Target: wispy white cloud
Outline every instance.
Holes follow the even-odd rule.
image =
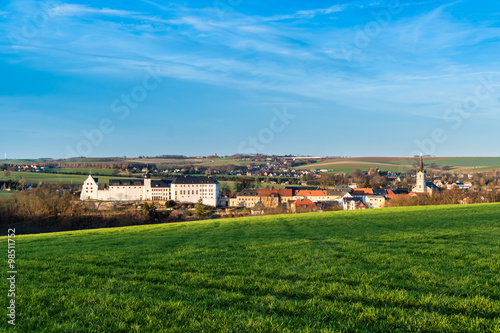
[[[340,12],[346,9],[349,5],[334,5],[328,8],[324,8],[309,10],[304,10],[298,11],[292,14],[276,15],[269,17],[263,18],[264,21],[276,21],[292,19],[303,18],[313,18],[318,15],[325,15]]]
[[[68,16],[91,15],[103,15],[107,16],[130,17],[139,13],[122,10],[113,9],[105,8],[99,9],[84,5],[72,4],[62,4],[51,9],[51,15],[60,16]]]
[[[328,8],[310,10],[300,11],[299,10],[296,14],[299,16],[313,17],[319,14],[324,15],[333,13],[340,12],[346,9],[349,6],[343,5],[344,6],[339,5],[335,5]]]
[[[461,85],[472,80],[469,74],[483,70],[478,63],[474,66],[460,61],[453,54],[462,52],[461,48],[476,44],[499,33],[498,29],[481,26],[474,26],[462,21],[455,20],[446,13],[446,7],[442,6],[415,16],[394,17],[391,23],[362,50],[351,63],[347,62],[339,46],[342,41],[352,42],[358,31],[349,26],[337,26],[333,24],[313,29],[275,21],[285,19],[277,16],[265,17],[239,14],[223,21],[211,19],[204,10],[179,10],[165,19],[158,13],[154,16],[146,12],[66,4],[54,9],[54,18],[39,36],[20,49],[21,56],[45,69],[85,73],[111,73],[115,75],[132,70],[137,71],[152,65],[162,66],[164,75],[181,79],[255,90],[259,89],[336,102],[356,109],[369,110],[375,105],[381,110],[405,109],[405,105],[422,102],[423,96],[434,105],[444,105],[452,91],[464,91]],[[322,9],[295,11],[290,18],[308,18],[340,12],[353,5],[336,5]],[[115,22],[116,17],[137,20],[131,23]],[[90,21],[78,20],[83,15],[90,16]],[[437,111],[432,108],[427,108],[429,115]],[[365,6],[376,6],[381,4],[373,3]]]
[[[153,1],[147,0],[140,0],[143,2],[151,5],[164,11],[169,11],[176,10],[176,7],[178,6],[173,6],[173,4],[171,3],[167,5],[169,6],[162,5],[164,4],[159,4]]]
[[[310,19],[314,18],[319,15],[327,15],[342,12],[348,9],[360,9],[368,7],[377,6],[382,4],[379,2],[367,3],[369,4],[355,3],[338,4],[325,8],[320,8],[308,10],[301,10],[294,12],[296,13],[288,14],[276,15],[262,18],[263,21],[279,21],[284,20],[305,18]]]

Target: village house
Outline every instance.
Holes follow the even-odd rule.
[[[364,203],[368,209],[376,209],[384,207],[385,204],[387,200],[385,196],[383,195],[366,195],[364,201]]]
[[[289,201],[293,201],[293,190],[289,189],[258,189],[258,195],[263,205],[267,208],[275,208],[279,206],[277,205],[284,204],[289,204]]]
[[[234,198],[229,198],[229,206],[232,207],[245,207],[250,208],[255,206],[260,200],[257,189],[243,189],[241,192],[237,193],[236,197]]]
[[[302,211],[311,211],[315,210],[317,206],[314,202],[309,199],[298,199],[294,201],[293,201],[290,206],[292,212],[294,213]]]
[[[367,209],[366,205],[363,202],[361,198],[344,198],[343,203],[343,209],[346,210],[354,210]]]
[[[339,200],[343,192],[341,191],[327,189],[329,190],[297,190],[293,196],[293,200],[302,199],[309,199],[314,202],[334,201]]]

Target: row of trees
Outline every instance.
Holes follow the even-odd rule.
[[[82,203],[76,200],[74,196],[67,191],[63,191],[55,185],[48,186],[42,185],[30,191],[23,191],[12,195],[10,199],[0,201],[0,213],[3,219],[8,217],[23,220],[28,220],[40,218],[57,218],[65,216],[75,216],[79,215],[84,211]]]
[[[487,203],[500,202],[500,193],[496,191],[464,191],[458,188],[455,188],[450,190],[445,190],[441,192],[435,192],[432,194],[417,195],[412,197],[408,196],[400,196],[391,200],[386,203],[386,207],[412,206],[431,205],[460,204]]]
[[[0,181],[0,189],[5,190],[19,191],[25,188],[27,184],[27,181],[24,179],[21,179],[17,180],[12,180]]]
[[[77,192],[73,194],[69,191],[63,190],[56,185],[41,184],[40,186],[28,191],[22,191],[11,195],[9,199],[0,200],[0,224],[19,227],[24,232],[43,232],[95,228],[122,226],[152,223],[176,222],[203,218],[207,216],[208,211],[201,201],[195,204],[179,203],[172,201],[167,201],[165,206],[174,210],[163,210],[155,203],[144,203],[141,210],[133,203],[109,210],[97,210],[93,203],[80,202]],[[187,210],[193,207],[194,211]]]

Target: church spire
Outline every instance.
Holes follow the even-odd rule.
[[[420,162],[419,169],[416,171],[421,172],[425,172],[425,166],[423,161],[423,157],[421,153],[420,158]]]

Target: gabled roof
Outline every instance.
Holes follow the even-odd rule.
[[[92,177],[94,176],[89,175],[89,176],[97,185],[98,181],[98,178]]]
[[[326,190],[315,190],[311,191],[307,190],[298,190],[300,191],[296,191],[295,195],[298,196],[326,196],[327,192]]]
[[[375,195],[379,195],[383,196],[387,194],[387,191],[384,189],[373,189],[372,191],[373,193],[371,194]]]
[[[416,195],[416,194],[412,192],[408,193],[402,193],[400,194],[396,193],[392,190],[387,190],[387,193],[386,198],[389,199],[393,199],[403,197],[411,197]]]
[[[262,211],[266,208],[265,207],[261,201],[257,202],[251,210],[254,211]]]
[[[109,186],[143,186],[144,184],[144,180],[140,179],[110,179],[109,182]]]
[[[289,197],[293,196],[293,190],[289,189],[259,189],[258,191],[258,195],[261,196],[270,196]]]
[[[327,190],[327,195],[330,196],[342,196],[343,193],[347,191],[342,190],[332,189],[327,189],[326,192]]]
[[[347,185],[340,185],[336,187],[335,190],[339,190],[351,192],[352,190],[352,188]]]
[[[344,201],[348,202],[352,201],[357,202],[362,202],[362,199],[361,198],[357,198],[348,197],[344,198]]]
[[[361,201],[358,202],[354,205],[357,207],[362,207],[366,208],[366,205]]]
[[[295,205],[296,207],[311,208],[316,207],[316,204],[309,199],[299,199],[293,202],[292,201],[292,205]]]
[[[248,196],[246,197],[254,196],[258,196],[258,190],[256,189],[243,189],[241,192],[237,193],[237,196]]]
[[[409,193],[408,188],[398,188],[396,189],[392,189],[392,192],[396,194],[407,194]]]
[[[356,195],[360,196],[367,195],[372,195],[373,193],[373,189],[371,188],[356,188],[350,193],[354,196]]]
[[[152,188],[156,188],[158,187],[163,188],[170,187],[170,182],[171,184],[172,180],[162,179],[160,180],[151,180],[151,186]]]
[[[347,198],[345,197],[352,198],[352,194],[350,192],[344,191],[341,196],[343,198]]]
[[[182,177],[177,177],[170,183],[175,184],[217,184],[218,182],[211,177],[204,177],[188,176],[184,176]]]
[[[321,188],[317,186],[287,186],[283,188],[286,189],[291,189],[295,191],[304,190],[312,191],[315,190],[321,190]]]
[[[432,182],[426,182],[426,186],[434,190],[439,190],[439,187],[437,185]]]

